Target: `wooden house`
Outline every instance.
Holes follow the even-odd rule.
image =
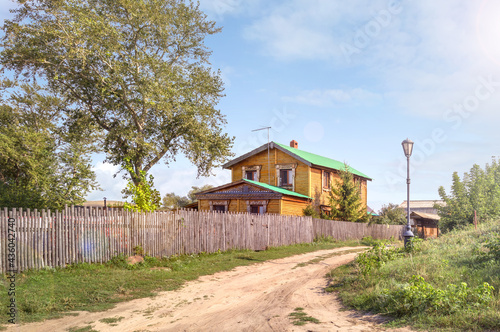
[[[223,165],[225,169],[231,170],[232,182],[228,184],[196,194],[199,203],[198,210],[214,210],[236,212],[267,213],[276,213],[290,215],[302,215],[302,211],[308,204],[312,204],[318,212],[328,213],[329,209],[328,202],[329,194],[332,182],[339,178],[339,170],[344,169],[344,163],[325,157],[298,149],[298,143],[293,139],[289,146],[273,142],[261,146]],[[353,168],[349,169],[354,176],[354,180],[359,186],[362,200],[365,206],[367,202],[367,181],[372,181],[369,177]]]
[[[415,229],[418,235],[424,239],[429,238],[436,238],[439,236],[439,232],[438,223],[440,219],[439,215],[435,214],[414,211],[410,213],[410,218],[414,221]]]

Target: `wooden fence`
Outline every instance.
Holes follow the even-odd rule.
[[[137,213],[114,209],[88,208],[76,208],[72,207],[60,212],[14,209],[0,209],[0,272],[4,273],[10,270],[20,271],[48,267],[64,266],[71,263],[90,262],[105,262],[118,254],[133,255],[135,246],[141,246],[148,255],[159,257],[183,254],[223,251],[231,249],[243,249],[262,250],[268,247],[312,242],[316,237],[331,236],[336,239],[359,239],[365,236],[376,238],[400,238],[402,226],[372,225],[314,219],[310,217],[271,215],[263,215],[189,211]]]

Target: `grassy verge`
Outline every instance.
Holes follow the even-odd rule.
[[[18,323],[36,321],[60,317],[76,310],[99,311],[113,307],[116,303],[138,298],[153,296],[158,292],[178,289],[187,281],[194,280],[201,276],[232,269],[237,266],[248,265],[318,250],[360,245],[360,241],[340,242],[329,239],[323,239],[310,244],[304,244],[280,247],[258,252],[236,250],[210,254],[186,255],[160,259],[146,257],[145,262],[132,266],[127,265],[124,256],[119,256],[105,264],[77,264],[61,269],[47,269],[36,271],[27,271],[16,276],[16,301],[18,309]],[[7,289],[8,281],[4,274],[0,289],[0,304],[6,309],[8,302]],[[6,323],[8,319],[7,310],[0,310],[0,323]]]
[[[448,331],[496,331],[500,330],[500,221],[480,225],[476,231],[473,227],[451,232],[437,239],[415,244],[414,252],[407,252],[401,249],[377,245],[366,254],[362,254],[351,264],[339,267],[330,273],[330,291],[338,291],[345,304],[356,309],[381,313],[394,318],[389,324],[393,326],[410,325],[418,329]]]

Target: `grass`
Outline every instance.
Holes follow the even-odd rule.
[[[88,326],[80,327],[73,327],[67,330],[69,332],[98,332],[98,331],[93,329],[91,325],[86,325]]]
[[[100,322],[113,325],[113,324],[118,322],[125,318],[121,316],[117,317],[104,318],[98,321],[100,321]]]
[[[346,246],[356,246],[362,244],[358,241],[341,242],[330,239],[323,239],[310,244],[303,244],[273,248],[264,251],[234,250],[209,254],[185,255],[159,259],[147,257],[144,262],[133,266],[127,265],[125,256],[118,256],[104,264],[92,264],[84,263],[71,265],[65,268],[52,268],[35,271],[26,271],[16,276],[16,300],[18,312],[18,323],[38,321],[75,314],[70,311],[101,311],[111,308],[117,303],[134,299],[154,296],[159,292],[179,289],[185,282],[218,272],[230,270],[238,266],[249,265],[274,259],[325,249],[331,249]],[[0,286],[0,303],[6,306],[9,300],[7,293],[8,280],[4,274]],[[7,322],[8,317],[5,309],[0,311],[0,322]]]
[[[292,321],[292,324],[297,326],[301,326],[307,324],[305,323],[311,322],[317,324],[321,322],[317,319],[313,317],[309,316],[304,312],[304,308],[298,307],[294,309],[294,312],[290,313],[289,316]]]
[[[399,249],[379,248],[366,255],[360,255],[356,261],[333,270],[329,275],[330,281],[327,291],[337,291],[345,304],[356,309],[381,313],[393,318],[389,325],[394,326],[410,325],[418,329],[448,331],[500,331],[500,221],[480,225],[477,230],[472,227],[448,233],[439,238],[421,242],[413,253],[405,253]]]

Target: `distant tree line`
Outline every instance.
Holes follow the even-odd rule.
[[[177,209],[185,207],[187,205],[196,201],[196,197],[195,194],[199,192],[207,190],[214,187],[208,184],[200,187],[192,186],[192,189],[188,192],[187,196],[180,196],[175,194],[174,192],[168,193],[163,197],[162,206],[165,209]]]

